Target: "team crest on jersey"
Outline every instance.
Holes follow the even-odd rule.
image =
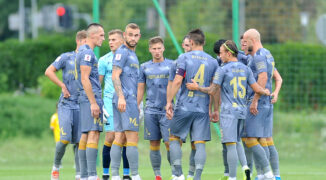
[[[62,56],[60,56],[56,58],[55,62],[56,62],[60,61],[61,57]]]
[[[121,54],[116,54],[115,60],[120,60],[121,58]]]
[[[85,54],[84,60],[90,62],[91,58],[91,55],[87,54]]]

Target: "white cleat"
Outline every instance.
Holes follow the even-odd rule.
[[[174,180],[185,180],[185,178],[183,174],[182,175],[178,177],[176,176],[172,179]]]
[[[121,176],[112,176],[111,180],[121,180],[120,177]]]
[[[270,171],[266,173],[265,172],[263,180],[275,180],[275,178],[272,172]]]
[[[139,174],[135,176],[132,176],[132,180],[141,180],[140,176],[139,175]]]
[[[88,180],[97,180],[100,179],[96,176],[90,176],[89,175]]]

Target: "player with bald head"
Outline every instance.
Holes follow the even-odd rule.
[[[102,120],[102,114],[101,110],[103,105],[101,85],[99,80],[98,69],[98,61],[94,53],[93,49],[97,46],[101,46],[104,39],[104,30],[101,24],[93,23],[87,27],[87,35],[86,44],[80,47],[78,51],[76,62],[77,74],[79,93],[79,100],[81,120],[81,131],[82,133],[79,144],[79,154],[81,170],[81,180],[96,180],[97,178],[96,166],[96,162],[98,151],[98,143],[100,132],[102,132],[103,127]]]
[[[274,174],[276,179],[280,179],[279,175],[278,160],[278,155],[272,139],[273,119],[273,105],[277,100],[278,94],[282,83],[282,79],[275,67],[275,62],[273,56],[267,49],[263,48],[261,41],[260,33],[255,29],[249,29],[244,33],[243,40],[243,45],[244,51],[252,57],[248,64],[253,72],[255,78],[260,86],[269,89],[272,93],[272,78],[276,79],[276,86],[274,91],[272,94],[273,98],[270,96],[261,96],[249,89],[247,96],[248,106],[248,111],[245,123],[245,131],[242,137],[246,137],[245,142],[246,145],[253,153],[256,164],[258,179],[272,179],[273,175],[269,166],[269,160],[270,158]]]

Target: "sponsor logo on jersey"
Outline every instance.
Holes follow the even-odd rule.
[[[121,60],[121,54],[116,54],[115,59],[116,60]]]
[[[87,54],[85,54],[84,60],[90,62],[91,58],[91,55]]]

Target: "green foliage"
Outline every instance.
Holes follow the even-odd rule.
[[[17,135],[32,136],[39,137],[43,132],[49,128],[49,124],[51,115],[55,112],[55,107],[56,101],[38,97],[36,96],[14,96],[11,94],[0,94],[0,117],[1,121],[0,132],[0,138],[4,138],[13,137]]]
[[[282,110],[310,108],[313,109],[324,109],[326,102],[326,91],[322,91],[326,80],[325,65],[326,47],[318,45],[310,45],[298,43],[286,43],[284,44],[279,44],[265,45],[265,47],[271,51],[276,61],[276,66],[280,73],[283,79],[283,86],[281,90],[279,102],[276,107]],[[42,76],[47,66],[51,64],[57,56],[64,52],[75,50],[75,44],[73,38],[69,38],[61,36],[43,37],[34,41],[27,41],[23,43],[13,40],[0,43],[0,59],[1,57],[0,65],[3,69],[0,75],[1,91],[18,89],[19,85],[22,84],[26,87],[36,87],[38,84],[42,89],[42,94],[47,97],[56,99],[61,91],[54,84]],[[143,38],[139,42],[136,51],[140,64],[151,59],[151,55],[148,51],[148,39]],[[171,40],[167,37],[165,40],[165,48],[164,57],[171,59],[177,59],[178,54]],[[218,38],[218,35],[206,33],[206,40],[205,51],[215,57],[217,56],[213,53],[213,45]],[[100,49],[101,56],[109,52],[109,48],[106,40]],[[183,36],[177,38],[180,45],[182,40]]]
[[[278,104],[281,110],[288,109],[302,109],[306,108],[311,109],[324,109],[326,102],[326,92],[323,87],[326,82],[326,75],[325,71],[326,61],[323,60],[326,56],[326,49],[324,46],[316,45],[305,45],[297,43],[287,43],[283,44],[264,46],[270,50],[276,62],[276,67],[280,73],[283,79],[280,102]]]
[[[41,95],[44,97],[52,99],[58,99],[61,93],[61,88],[52,82],[48,77],[44,76],[39,76],[37,82],[38,80],[38,85],[41,90]],[[60,71],[56,73],[60,80],[62,80],[62,71]]]
[[[8,90],[8,76],[6,74],[2,73],[0,73],[0,85],[1,83],[0,89],[0,93],[3,92],[9,91]]]
[[[7,84],[9,90],[14,90],[18,88],[21,83],[25,87],[36,87],[37,83],[37,78],[43,74],[48,65],[50,65],[55,59],[58,56],[62,53],[67,51],[71,51],[75,49],[75,44],[73,38],[69,38],[61,36],[55,35],[56,36],[41,37],[36,40],[28,40],[23,43],[20,43],[16,40],[11,40],[0,43],[0,49],[1,47],[0,56],[1,60],[0,63],[0,67],[2,67],[2,73],[7,75]]]

